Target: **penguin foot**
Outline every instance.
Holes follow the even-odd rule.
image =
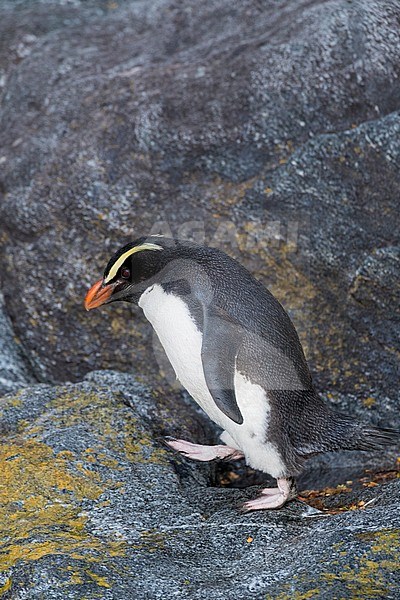
[[[242,512],[247,512],[255,510],[272,509],[280,508],[281,507],[290,500],[296,497],[297,493],[296,485],[294,479],[295,478],[278,478],[277,480],[278,488],[267,488],[263,489],[260,496],[254,500],[246,502],[241,508]]]
[[[218,458],[227,460],[229,459],[236,460],[241,458],[244,456],[242,452],[224,445],[206,445],[196,444],[180,439],[169,438],[165,440],[166,445],[179,452],[184,456],[191,459],[201,461],[210,461]]]

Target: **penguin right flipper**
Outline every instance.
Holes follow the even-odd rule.
[[[238,406],[235,393],[234,379],[235,375],[236,359],[243,337],[243,331],[240,325],[221,309],[209,306],[204,308],[203,337],[201,355],[206,383],[210,393],[219,409],[228,417],[238,424],[243,424],[243,417]]]

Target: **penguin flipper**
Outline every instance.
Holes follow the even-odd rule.
[[[206,307],[204,311],[203,332],[203,338],[201,354],[204,373],[208,389],[215,403],[220,410],[235,423],[243,424],[243,417],[237,403],[234,384],[236,358],[243,336],[242,327],[221,309],[214,307]]]

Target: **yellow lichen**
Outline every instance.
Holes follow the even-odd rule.
[[[145,530],[140,533],[141,539],[141,543],[135,547],[138,549],[143,549],[151,553],[160,550],[164,549],[166,536],[165,533],[155,530]]]
[[[11,396],[7,396],[2,398],[0,404],[2,409],[13,407],[13,408],[18,407],[22,405],[21,392],[17,392]]]
[[[6,593],[11,588],[12,584],[12,580],[9,576],[9,578],[7,578],[5,582],[0,588],[0,596]]]
[[[155,448],[151,436],[136,419],[134,414],[117,401],[113,403],[107,394],[88,392],[78,392],[67,385],[58,396],[49,403],[48,411],[32,422],[24,421],[17,435],[10,436],[0,448],[0,538],[4,541],[0,550],[0,571],[4,572],[20,561],[37,560],[47,555],[63,554],[90,564],[107,561],[115,557],[124,555],[125,543],[121,541],[104,540],[90,533],[87,528],[87,514],[82,512],[83,504],[87,510],[91,503],[104,507],[109,503],[109,499],[101,500],[101,494],[108,489],[119,489],[123,493],[123,482],[104,475],[104,466],[113,472],[125,469],[123,460],[135,463],[151,463],[166,464],[166,451],[162,448]],[[71,428],[84,422],[93,439],[91,447],[79,452],[67,449],[57,452],[44,442],[49,420],[53,428]],[[142,546],[149,551],[159,548],[163,540],[155,533],[143,534]],[[103,577],[90,570],[85,574],[100,587],[109,587],[110,583]],[[84,578],[84,574],[75,572],[69,582],[77,583]],[[116,456],[122,456],[122,463],[113,456],[114,451]]]
[[[267,600],[301,600],[328,595],[337,598],[350,598],[354,600],[363,600],[367,598],[384,598],[393,588],[390,582],[390,578],[394,572],[400,570],[400,530],[380,530],[382,531],[361,533],[355,536],[362,542],[366,543],[364,551],[361,547],[361,555],[345,548],[347,543],[343,541],[332,545],[333,554],[342,557],[340,561],[330,560],[330,565],[338,567],[335,572],[323,572],[312,576],[312,582],[308,573],[295,575],[290,583],[282,583],[283,592],[277,595],[266,595]],[[345,564],[347,555],[352,566]],[[306,588],[305,592],[295,588]]]
[[[74,460],[69,465],[65,459],[65,453],[58,455],[48,446],[41,442],[14,437],[10,442],[0,446],[0,471],[2,475],[0,482],[0,538],[4,541],[0,550],[0,571],[6,570],[20,560],[36,560],[49,554],[70,553],[72,550],[91,562],[98,553],[116,549],[121,543],[104,542],[87,532],[85,528],[87,517],[81,514],[81,500],[94,500],[100,497],[102,490],[97,481],[98,475],[86,470],[81,474],[73,473]],[[39,542],[37,538],[46,538]],[[75,465],[80,466],[78,459]]]
[[[100,587],[111,588],[111,586],[105,577],[97,574],[92,571],[86,570],[87,575]]]
[[[118,468],[117,461],[108,457],[102,450],[105,444],[117,452],[123,451],[127,460],[137,463],[149,463],[166,464],[167,451],[162,448],[156,448],[150,435],[140,428],[134,415],[128,410],[124,416],[124,423],[122,428],[116,426],[116,413],[120,410],[120,406],[111,403],[109,397],[89,392],[88,393],[62,394],[52,402],[52,407],[56,407],[58,412],[53,415],[53,420],[59,419],[63,421],[63,426],[71,426],[84,420],[87,427],[91,428],[93,433],[99,440],[99,445],[91,449],[92,457],[89,462],[98,462],[104,466],[108,466],[112,468]]]
[[[70,578],[67,583],[67,585],[77,585],[81,584],[85,581],[84,580],[78,570],[73,570],[73,568],[72,567],[68,567],[68,569],[73,571],[71,574]]]
[[[320,588],[314,588],[304,592],[299,592],[295,590],[291,590],[287,592],[282,592],[281,594],[273,596],[269,595],[266,596],[266,600],[308,600],[311,598],[315,598],[320,596]]]
[[[88,453],[76,453],[66,449],[58,453],[40,439],[46,428],[46,418],[50,418],[54,427],[61,421],[63,427],[86,421],[85,411],[96,413],[100,398],[91,394],[73,396],[69,405],[66,394],[53,401],[49,417],[45,415],[32,423],[24,422],[23,432],[7,439],[0,447],[0,537],[2,544],[0,551],[0,571],[4,572],[21,560],[37,560],[48,555],[65,554],[88,563],[101,562],[124,554],[124,543],[120,541],[104,540],[90,533],[86,528],[87,516],[82,511],[83,501],[88,507],[88,502],[96,503],[105,489],[118,487],[116,481],[102,480],[98,471],[87,461]],[[112,411],[106,415],[102,412],[93,427],[97,427],[99,451],[92,449],[97,463],[107,462],[109,468],[117,467],[116,461],[108,458],[104,450],[104,441],[108,435],[117,438],[118,434],[112,426]],[[101,417],[109,417],[101,424]]]
[[[376,405],[376,399],[370,396],[371,397],[368,397],[363,400],[363,405],[367,408],[371,408],[375,403]]]
[[[333,586],[340,582],[344,583],[353,600],[361,600],[365,598],[385,597],[390,587],[388,577],[395,571],[400,571],[400,530],[382,530],[382,531],[357,534],[358,539],[372,544],[364,552],[354,566],[345,566],[340,573],[322,573],[321,578]],[[373,556],[381,553],[382,557]]]

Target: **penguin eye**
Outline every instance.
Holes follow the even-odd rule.
[[[129,279],[130,275],[130,270],[127,268],[125,267],[121,269],[121,277],[124,279]]]

